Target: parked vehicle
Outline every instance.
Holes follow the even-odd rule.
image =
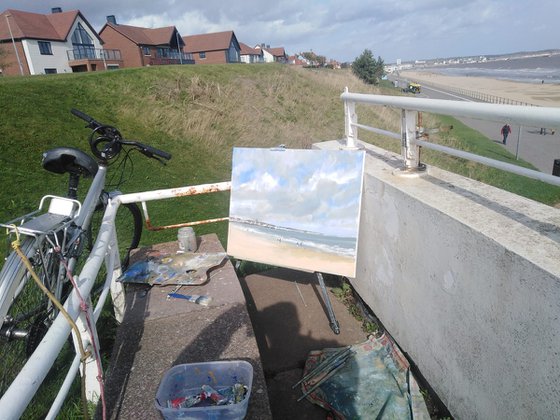
[[[411,83],[408,83],[407,87],[402,89],[402,90],[404,93],[408,93],[419,94],[421,91],[421,85],[417,83]]]

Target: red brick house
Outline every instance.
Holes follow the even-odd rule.
[[[178,64],[194,64],[191,56],[183,52],[184,42],[175,26],[164,27],[160,28],[147,28],[117,24],[114,16],[107,16],[107,22],[100,31],[99,35],[107,48],[120,49],[123,62],[123,67],[138,67],[155,65]]]
[[[209,64],[236,63],[240,62],[240,45],[233,31],[185,36],[183,40],[185,44],[184,51],[193,55],[196,64]]]
[[[40,14],[17,10],[6,10],[0,14],[0,49],[2,53],[0,60],[0,69],[2,74],[9,75],[29,75],[72,72],[101,70],[120,66],[120,55],[118,51],[102,50],[102,42],[97,33],[79,10],[64,12],[59,8],[53,8],[51,14]]]

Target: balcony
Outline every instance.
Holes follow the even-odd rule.
[[[122,59],[120,50],[99,49],[91,48],[77,48],[72,50],[67,50],[68,63],[73,72],[85,72],[118,68],[122,66]]]
[[[69,61],[88,60],[115,61],[122,61],[121,53],[120,50],[99,49],[93,48],[77,48],[79,49],[68,50],[67,53]]]
[[[188,53],[180,53],[176,51],[171,51],[166,49],[163,53],[159,52],[153,57],[148,60],[149,65],[165,65],[188,64],[194,64],[195,62],[192,54]]]

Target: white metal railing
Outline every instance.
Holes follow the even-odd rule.
[[[122,61],[121,51],[117,49],[105,49],[87,48],[81,47],[83,48],[77,48],[67,51],[68,61],[81,60],[105,60]]]
[[[346,147],[355,149],[358,138],[358,129],[362,129],[401,140],[401,153],[403,160],[403,170],[411,172],[425,170],[425,165],[420,162],[420,147],[435,150],[454,156],[474,161],[482,164],[555,185],[560,185],[560,177],[548,174],[467,152],[436,144],[423,140],[417,124],[417,112],[423,112],[460,117],[469,117],[483,120],[515,123],[526,126],[560,128],[560,108],[538,107],[468,102],[450,100],[432,99],[350,93],[347,87],[340,97],[344,102]],[[384,106],[401,109],[401,133],[395,133],[359,123],[355,107],[356,103]]]
[[[141,203],[145,209],[147,201],[182,197],[230,190],[230,182],[215,183],[120,195],[110,199],[105,212],[95,244],[80,273],[75,279],[81,295],[85,300],[89,300],[91,290],[102,266],[105,264],[107,274],[102,292],[95,308],[88,310],[96,323],[107,296],[111,291],[116,320],[122,321],[125,309],[125,303],[122,283],[115,281],[121,274],[115,225],[115,218],[119,205],[127,203]],[[43,382],[70,334],[71,326],[60,312],[45,336],[0,401],[0,419],[17,419],[21,416]],[[93,333],[89,334],[86,324],[85,314],[80,307],[80,300],[76,291],[73,291],[64,304],[65,309],[78,326],[81,332],[84,348],[99,347],[96,329],[93,325]],[[55,399],[46,418],[55,419],[68,394],[70,387],[80,368],[80,356],[78,352]],[[90,401],[98,402],[102,385],[99,383],[95,355],[91,354],[86,365],[86,393]],[[171,227],[227,220],[227,218],[185,223]]]

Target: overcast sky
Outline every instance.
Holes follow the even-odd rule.
[[[468,55],[495,54],[555,48],[560,48],[560,1],[556,0],[248,0],[236,1],[212,0],[54,0],[50,2],[35,0],[0,0],[0,11],[10,8],[48,14],[51,7],[62,7],[64,11],[79,9],[97,31],[101,28],[107,15],[115,15],[118,23],[147,27],[176,26],[182,35],[233,30],[240,41],[252,46],[262,43],[275,47],[283,46],[288,54],[312,50],[317,54],[342,61],[352,61],[367,48],[390,64],[398,59],[409,60]]]

